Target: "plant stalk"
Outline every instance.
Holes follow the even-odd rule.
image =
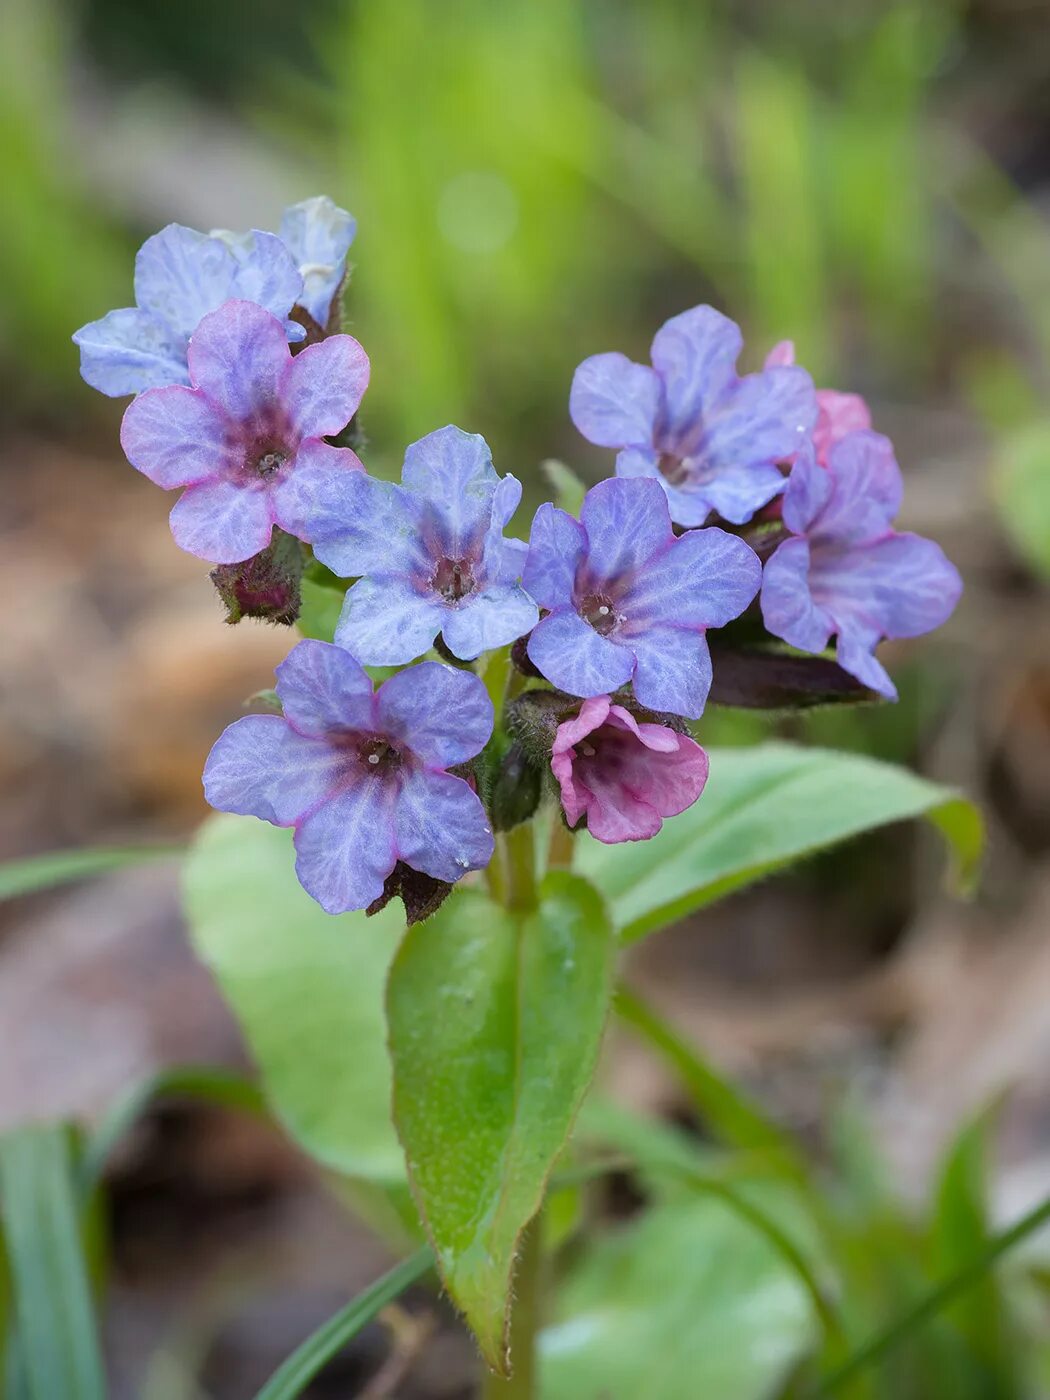
[[[514,1278],[514,1295],[510,1326],[509,1349],[512,1372],[507,1378],[487,1371],[481,1390],[481,1400],[533,1400],[538,1393],[538,1377],[536,1340],[539,1331],[542,1293],[542,1219],[538,1215],[527,1228],[523,1236]]]
[[[536,878],[536,856],[533,823],[524,821],[504,834],[503,841],[507,882],[506,903],[508,908],[520,911],[527,911],[535,908],[537,901]]]

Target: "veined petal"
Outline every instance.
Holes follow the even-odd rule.
[[[816,653],[823,651],[834,628],[834,622],[828,612],[814,601],[810,585],[810,545],[805,538],[792,538],[781,543],[766,563],[763,575],[760,604],[764,622],[769,632],[801,650]]]
[[[348,731],[369,731],[374,723],[373,686],[370,678],[356,659],[344,648],[318,640],[308,639],[299,642],[276,669],[276,691],[281,701],[286,721],[301,734],[317,737]]]
[[[303,287],[300,303],[323,329],[327,325],[333,299],[345,274],[347,253],[356,233],[356,220],[326,196],[317,196],[300,202],[286,209],[282,217],[279,230],[280,238],[292,254],[302,275]]]
[[[447,768],[466,761],[480,752],[491,735],[494,721],[493,706],[484,685],[475,674],[429,660],[392,676],[382,684],[377,692],[377,715],[382,731],[401,741],[430,768]]]
[[[422,537],[422,507],[415,497],[400,486],[362,473],[321,483],[310,504],[315,557],[343,578],[374,574],[386,576],[412,575],[421,585],[431,576],[437,564]]]
[[[382,894],[384,883],[396,863],[395,811],[397,784],[378,775],[364,775],[323,803],[297,827],[295,838],[297,875],[304,888],[330,914],[365,908]]]
[[[243,300],[231,300],[204,317],[191,337],[188,353],[189,370],[194,386],[202,391],[234,421],[245,424],[277,415],[281,383],[290,357],[283,325],[259,305]]]
[[[332,792],[339,782],[340,754],[321,739],[308,737],[295,731],[278,715],[249,715],[230,725],[214,744],[205,766],[203,778],[205,797],[211,806],[221,811],[254,816],[278,826],[291,826]]]
[[[577,569],[586,551],[587,537],[581,524],[566,513],[549,503],[545,503],[537,509],[530,536],[529,548],[522,576],[523,586],[540,606],[550,609],[557,608],[571,601]]]
[[[537,606],[521,586],[514,584],[492,584],[483,590],[463,599],[446,613],[442,628],[442,635],[450,651],[461,660],[473,660],[483,652],[505,646],[527,633],[536,625],[539,615]]]
[[[303,281],[293,256],[280,238],[269,232],[253,230],[240,240],[233,251],[237,264],[229,290],[216,305],[229,298],[241,299],[258,304],[283,322],[301,296]]]
[[[483,807],[478,797],[464,780],[449,773],[415,770],[401,786],[396,809],[396,837],[399,857],[413,868],[436,879],[454,883],[468,871],[484,868],[492,859],[494,839]]]
[[[818,419],[813,432],[813,442],[818,461],[825,465],[831,447],[851,432],[872,429],[871,413],[864,399],[860,395],[819,388],[816,392],[818,408]]]
[[[616,477],[621,478],[649,478],[657,481],[665,495],[671,520],[675,523],[691,528],[703,525],[711,512],[712,508],[703,489],[688,481],[674,487],[659,469],[659,454],[653,449],[627,448],[619,453],[616,460]]]
[[[848,434],[830,448],[827,467],[832,487],[827,504],[810,528],[814,534],[857,543],[876,539],[887,532],[900,508],[903,494],[903,482],[890,439],[880,434],[869,431],[857,431]]]
[[[233,295],[232,288],[238,261],[229,247],[222,241],[181,225],[172,223],[145,241],[136,257],[134,285],[137,305],[186,339],[191,335],[203,317]]]
[[[356,454],[349,449],[333,447],[319,438],[311,438],[302,443],[292,462],[281,475],[272,489],[272,500],[276,523],[300,539],[311,543],[331,524],[327,504],[342,488],[347,474],[364,475],[364,468]]]
[[[917,637],[942,625],[954,610],[963,589],[959,573],[935,542],[911,533],[893,533],[871,543],[833,548],[818,542],[811,545],[810,587],[815,600],[839,623],[870,627],[883,636],[895,638]]]
[[[777,467],[768,463],[723,467],[697,486],[697,496],[706,498],[709,507],[731,523],[742,524],[750,520],[755,512],[781,492],[785,486],[785,479]]]
[[[551,614],[540,621],[530,635],[527,648],[529,658],[541,673],[556,687],[574,695],[586,697],[608,694],[629,682],[634,670],[634,657],[632,651],[600,635],[570,607]]]
[[[692,443],[692,455],[711,477],[728,469],[775,464],[790,459],[808,440],[817,417],[815,390],[809,375],[799,367],[780,367],[746,376],[729,386],[705,417],[702,433]]]
[[[260,552],[269,544],[274,521],[269,495],[265,490],[218,478],[189,486],[172,509],[169,517],[172,534],[179,547],[196,556],[216,564],[241,562]]]
[[[762,568],[756,553],[742,540],[714,526],[690,531],[675,540],[670,547],[647,564],[621,602],[630,623],[646,625],[657,620],[689,628],[723,626],[743,612],[754,599],[761,584]]]
[[[388,577],[362,578],[348,590],[334,639],[366,665],[403,665],[416,659],[430,649],[444,621],[447,605],[433,593],[418,591],[407,579]]]
[[[620,478],[605,479],[587,492],[580,511],[580,520],[587,534],[586,571],[588,578],[597,582],[629,579],[654,555],[671,544],[673,535],[666,497],[655,480]]]
[[[293,433],[299,438],[328,436],[340,432],[357,411],[369,382],[370,366],[367,354],[359,343],[350,335],[333,335],[318,343],[308,346],[285,363],[282,397]]]
[[[710,306],[701,305],[669,319],[655,335],[651,350],[652,362],[664,384],[664,403],[659,426],[659,446],[672,447],[691,440],[701,428],[701,424],[710,407],[720,399],[735,378],[735,366],[743,345],[739,326]]]
[[[659,379],[652,368],[634,363],[623,354],[612,352],[592,356],[582,362],[574,373],[569,402],[570,417],[577,429],[586,439],[599,446],[620,448],[634,444],[648,444],[652,441],[660,406],[661,388]]]
[[[630,639],[636,658],[634,692],[639,701],[648,708],[696,719],[703,713],[712,678],[711,660],[706,640],[702,633],[659,624]]]
[[[464,558],[478,545],[491,523],[493,502],[499,480],[486,442],[480,435],[467,433],[450,425],[433,432],[407,447],[402,473],[402,486],[426,499],[442,548],[449,558]]]
[[[787,528],[798,534],[804,534],[815,524],[831,498],[834,480],[828,471],[817,463],[812,445],[807,443],[800,450],[792,466],[783,498],[782,517]]]
[[[150,388],[190,383],[186,361],[186,340],[148,313],[137,308],[121,308],[82,327],[71,337],[80,349],[82,378],[93,388],[111,397],[138,393]]]
[[[836,659],[839,666],[871,689],[893,701],[898,700],[898,692],[889,674],[872,653],[879,637],[870,630],[854,626],[847,626],[840,631],[836,644]]]
[[[220,411],[199,392],[183,386],[174,385],[147,391],[127,406],[121,425],[121,445],[130,463],[157,485],[169,489],[206,481],[222,473],[231,461],[229,425]]]

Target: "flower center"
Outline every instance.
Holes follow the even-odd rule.
[[[457,602],[474,591],[476,584],[470,559],[455,559],[441,558],[432,579],[432,587],[449,603]]]
[[[367,771],[379,774],[395,771],[401,764],[401,754],[387,739],[377,736],[370,736],[363,739],[358,746],[358,754]]]
[[[254,458],[253,469],[256,475],[263,479],[271,477],[278,472],[283,465],[287,462],[289,454],[282,450],[275,448],[270,448]]]
[[[611,600],[605,595],[593,594],[584,598],[579,609],[580,615],[595,631],[604,636],[615,630],[623,618],[616,611]]]
[[[673,486],[679,486],[688,480],[690,474],[689,461],[669,453],[662,453],[658,461],[658,470],[667,482]]]

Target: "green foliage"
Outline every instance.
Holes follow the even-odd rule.
[[[308,571],[301,580],[301,610],[296,624],[303,637],[332,642],[336,626],[339,620],[345,595],[344,590],[312,577]]]
[[[557,871],[546,877],[536,910],[503,910],[477,890],[454,895],[428,923],[410,929],[393,964],[388,993],[395,1118],[406,1153],[412,1185],[450,1295],[466,1315],[490,1366],[505,1370],[512,1272],[521,1231],[539,1208],[551,1167],[564,1144],[592,1074],[609,1002],[615,945],[598,893],[578,877]]]
[[[183,854],[183,848],[174,846],[90,848],[48,853],[0,864],[0,900],[49,889],[81,879],[133,865],[177,857]]]
[[[763,1235],[720,1200],[709,1197],[685,1197],[647,1210],[642,1216],[588,1245],[559,1292],[555,1321],[540,1335],[542,1400],[570,1400],[599,1395],[616,1400],[645,1396],[655,1400],[693,1400],[702,1395],[723,1400],[762,1400],[813,1342],[814,1328],[808,1300],[796,1277]]]
[[[993,487],[1001,518],[1017,549],[1033,568],[1050,579],[1050,423],[1038,422],[1008,435],[998,448]]]
[[[80,1206],[75,1185],[72,1141],[68,1128],[59,1124],[20,1128],[0,1137],[0,1202],[17,1326],[17,1362],[27,1400],[104,1400],[105,1387],[86,1264],[81,1242]]]
[[[887,823],[923,816],[940,829],[953,847],[962,883],[973,880],[982,842],[982,824],[977,810],[953,791],[898,768],[860,756],[767,743],[752,749],[711,750],[711,776],[701,801],[681,815],[666,822],[661,832],[649,842],[614,849],[582,837],[578,844],[578,868],[602,889],[625,942],[644,936],[800,858]]]
[[[266,1093],[277,1117],[306,1150],[327,1165],[351,1175],[394,1184],[403,1178],[403,1164],[389,1114],[391,1083],[381,991],[403,925],[397,901],[370,920],[362,913],[330,917],[305,894],[294,877],[291,833],[248,818],[217,816],[203,824],[184,872],[186,907],[196,950],[212,970],[239,1019],[261,1071]]]

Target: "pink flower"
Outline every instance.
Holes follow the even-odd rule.
[[[871,412],[861,395],[828,389],[817,389],[818,420],[811,434],[817,461],[821,465],[827,465],[827,458],[831,448],[851,431],[870,430],[872,426]],[[782,341],[772,348],[765,362],[765,369],[794,365],[794,342]]]
[[[603,695],[584,700],[576,717],[559,725],[552,750],[551,769],[560,786],[563,809],[569,825],[574,828],[585,815],[590,835],[607,844],[652,838],[662,827],[662,818],[676,815],[689,807],[701,794],[708,776],[708,759],[704,750],[693,740],[657,723],[638,723],[627,710]]]

